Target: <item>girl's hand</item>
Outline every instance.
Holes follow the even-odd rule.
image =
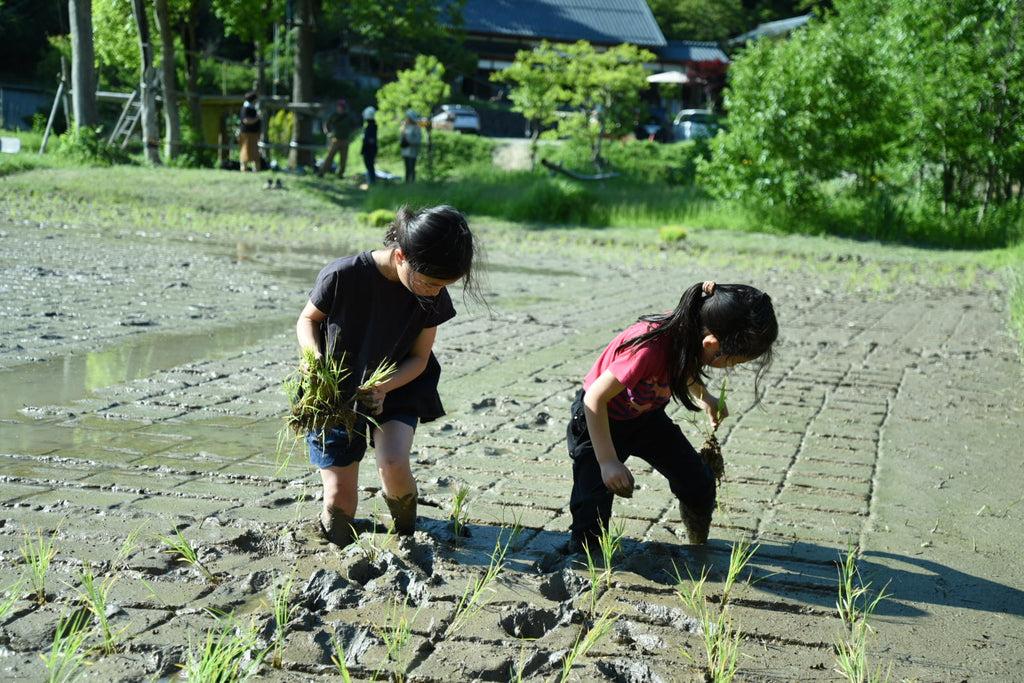
[[[614,494],[629,498],[632,497],[635,483],[633,476],[627,467],[621,462],[617,460],[600,464],[602,478],[606,487]]]
[[[728,409],[725,401],[720,401],[716,399],[705,396],[703,402],[705,406],[705,411],[709,416],[712,428],[717,428],[722,420],[728,416]]]
[[[386,395],[386,391],[379,384],[371,387],[360,387],[357,392],[357,401],[361,406],[367,410],[370,415],[377,415],[382,412],[383,404]]]

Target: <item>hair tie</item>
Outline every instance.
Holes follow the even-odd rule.
[[[703,293],[709,296],[713,294],[716,283],[713,281],[704,281],[702,287]]]

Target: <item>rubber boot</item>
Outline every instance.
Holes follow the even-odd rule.
[[[417,511],[417,493],[413,492],[397,498],[383,497],[393,518],[395,532],[400,535],[412,535],[414,531]]]
[[[700,545],[706,543],[708,538],[712,519],[712,514],[709,510],[707,513],[697,513],[680,500],[679,507],[681,518],[686,530],[689,543],[693,545]]]
[[[322,534],[328,541],[340,547],[344,547],[352,543],[355,538],[354,523],[354,518],[346,513],[341,508],[333,507],[328,507],[320,518]]]

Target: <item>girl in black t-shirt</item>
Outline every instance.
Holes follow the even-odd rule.
[[[295,327],[300,348],[312,350],[318,359],[328,354],[344,362],[356,382],[375,370],[382,361],[397,363],[398,371],[384,383],[363,389],[361,401],[378,424],[370,432],[384,496],[399,534],[412,534],[416,520],[417,489],[409,458],[416,425],[444,415],[437,388],[441,368],[432,352],[437,326],[456,315],[446,287],[462,279],[464,288],[479,297],[472,274],[475,240],[463,215],[452,207],[440,206],[415,212],[403,207],[385,236],[383,248],[336,260],[321,272]],[[367,446],[365,426],[350,433],[341,428],[307,434],[311,463],[319,468],[324,487],[323,532],[328,540],[343,547],[354,539],[353,523],[358,500],[358,470]]]

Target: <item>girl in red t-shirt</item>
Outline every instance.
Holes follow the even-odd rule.
[[[728,415],[726,406],[706,390],[707,368],[728,368],[746,362],[756,362],[755,396],[759,396],[758,381],[770,364],[778,327],[771,299],[767,294],[747,285],[719,285],[711,281],[695,284],[684,292],[676,308],[669,313],[644,316],[612,341],[591,369],[575,399],[567,434],[568,448],[573,461],[573,485],[570,502],[573,549],[593,548],[602,528],[608,528],[614,494],[631,497],[635,480],[624,462],[634,455],[646,461],[668,480],[672,493],[679,499],[680,511],[690,543],[699,544],[707,540],[717,489],[712,472],[664,410],[671,397],[692,411],[705,410],[714,426]]]

